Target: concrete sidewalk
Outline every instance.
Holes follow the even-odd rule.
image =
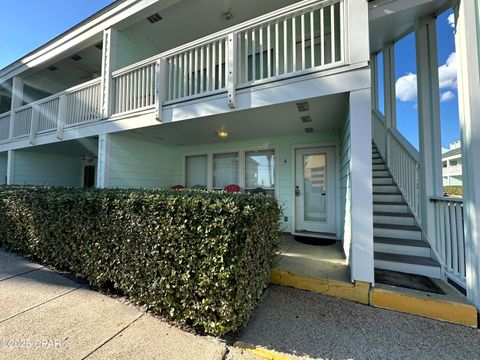
[[[11,254],[0,251],[0,359],[151,359],[254,360],[259,356],[264,359],[310,358],[331,359],[477,359],[480,353],[480,332],[474,329],[366,306],[335,298],[279,286],[270,286],[266,291],[248,326],[238,340],[257,349],[249,350],[229,346],[223,341],[213,337],[199,336],[186,332],[144,312],[121,298],[113,298],[91,290],[55,272]]]

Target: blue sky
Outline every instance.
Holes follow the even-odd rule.
[[[452,10],[450,10],[438,16],[437,23],[439,69],[441,109],[442,148],[448,148],[450,142],[459,139],[460,135],[458,116],[456,61]],[[396,83],[397,101],[397,127],[412,144],[418,148],[418,114],[416,82],[415,38],[413,32],[395,44]]]
[[[13,62],[86,18],[106,6],[113,2],[113,0],[0,0],[0,12],[1,16],[0,27],[1,40],[0,41],[0,69]]]

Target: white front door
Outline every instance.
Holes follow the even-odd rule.
[[[336,171],[335,148],[329,147],[320,147],[316,148],[296,149],[295,164],[296,173],[295,190],[295,214],[296,232],[313,232],[330,233],[332,234],[336,232],[336,192],[335,175]]]

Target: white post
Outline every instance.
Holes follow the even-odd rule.
[[[236,109],[236,94],[235,94],[237,82],[238,53],[238,45],[237,41],[238,35],[234,33],[230,33],[228,36],[228,51],[227,62],[228,80],[227,84],[228,98],[228,105],[231,110]],[[267,50],[270,51],[270,49]]]
[[[419,193],[422,229],[428,237],[429,243],[435,239],[435,216],[433,207],[428,198],[442,195],[442,176],[440,110],[437,42],[435,18],[429,17],[418,22],[416,28],[417,79],[418,95],[418,110],[420,153],[420,195]]]
[[[11,109],[10,120],[9,139],[13,138],[14,131],[15,117],[15,109],[22,106],[23,100],[23,80],[17,76],[13,78],[12,92]]]
[[[40,115],[38,106],[34,105],[32,108],[30,132],[30,143],[33,145],[37,144],[36,143],[36,136],[38,131],[39,115]]]
[[[385,161],[389,166],[389,135],[388,137],[389,130],[396,127],[396,91],[395,87],[396,83],[395,78],[395,69],[394,44],[387,44],[383,50],[383,60],[384,94],[385,128]]]
[[[66,96],[65,94],[60,96],[59,101],[58,111],[57,124],[57,137],[60,141],[64,139],[64,127],[67,114],[67,94]]]
[[[373,218],[372,162],[371,157],[372,124],[371,111],[371,88],[350,92],[350,149],[351,157],[350,161],[351,181],[351,265],[351,273],[352,281],[361,281],[374,284]]]
[[[156,97],[155,98],[155,118],[159,121],[163,121],[163,104],[167,96],[168,91],[167,87],[173,85],[168,82],[169,77],[167,63],[165,60],[161,59],[156,62],[155,86]]]
[[[112,115],[113,107],[114,94],[112,73],[116,65],[117,30],[112,28],[104,30],[103,37],[102,64],[101,84],[102,112],[104,118],[108,118]]]
[[[13,150],[8,150],[7,155],[7,185],[13,185],[14,183],[14,179],[15,173],[14,175],[15,163],[15,151]]]
[[[111,136],[110,134],[101,134],[98,138],[98,149],[97,172],[97,188],[106,188],[109,186],[110,160]]]
[[[456,42],[459,83],[459,102],[462,150],[464,202],[466,269],[467,298],[480,310],[480,167],[478,163],[478,154],[480,154],[480,42],[480,4],[476,1],[461,1],[456,9]]]

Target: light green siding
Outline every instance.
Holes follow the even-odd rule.
[[[115,134],[111,136],[109,187],[134,188],[144,188],[161,187],[168,188],[181,182],[181,165],[177,158],[176,152],[169,147],[144,139],[134,136],[123,134]]]
[[[158,53],[159,52],[154,46],[131,30],[118,31],[117,46],[116,70],[150,57]]]
[[[81,157],[39,152],[15,150],[14,155],[14,184],[25,185],[69,186],[76,187],[81,186],[82,180],[82,161]]]
[[[4,153],[0,153],[0,185],[2,185],[6,184],[7,168],[8,153],[6,152],[2,152]]]
[[[343,240],[344,251],[348,259],[350,254],[351,236],[351,179],[350,175],[351,171],[350,162],[351,157],[350,140],[350,122],[348,117],[339,140],[340,146],[339,152],[340,154],[340,162],[339,160],[340,168],[340,236]]]
[[[278,186],[279,190],[278,199],[284,211],[284,215],[288,220],[283,222],[284,231],[292,231],[293,227],[292,210],[292,198],[294,187],[293,158],[292,160],[294,146],[318,144],[332,144],[337,142],[337,133],[317,133],[298,135],[294,135],[286,137],[267,138],[244,141],[231,142],[227,140],[226,142],[206,145],[183,147],[178,150],[182,164],[185,155],[190,154],[213,152],[225,152],[237,150],[248,150],[254,148],[277,148],[279,156],[275,164],[279,167],[278,175],[279,173]]]

